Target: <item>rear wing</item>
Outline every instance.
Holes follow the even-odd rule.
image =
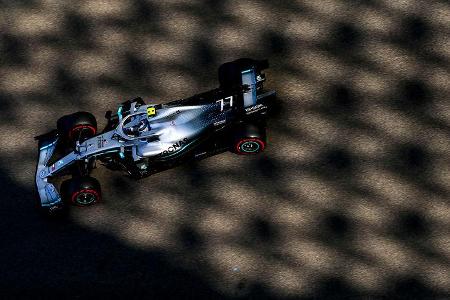
[[[263,82],[265,81],[265,76],[261,72],[269,67],[268,60],[255,60],[247,58],[243,58],[223,64],[219,68],[219,80],[221,89],[229,92],[241,89],[243,88],[243,104],[244,108],[255,105],[258,101],[258,95],[262,89]]]
[[[256,75],[260,75],[262,70],[268,69],[269,65],[268,60],[255,60],[247,58],[243,58],[222,64],[219,68],[218,73],[220,88],[225,89],[229,89],[237,86],[242,85],[242,81],[241,74],[242,72],[250,69],[254,70]]]

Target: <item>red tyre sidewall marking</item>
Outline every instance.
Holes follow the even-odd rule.
[[[93,133],[94,136],[96,132],[96,131],[95,127],[94,127],[90,125],[80,125],[76,126],[70,130],[69,134],[69,138],[71,139],[74,131],[80,129],[90,129]]]
[[[257,154],[258,153],[264,151],[265,145],[265,144],[261,139],[257,138],[246,138],[248,139],[243,139],[238,142],[236,146],[236,149],[237,153],[245,155]],[[253,152],[244,152],[240,150],[240,147],[243,143],[253,141],[258,143],[259,144],[261,148],[260,151],[252,153]]]
[[[88,205],[91,205],[95,203],[100,202],[100,196],[98,192],[94,190],[90,189],[85,189],[76,192],[72,194],[71,198],[71,202],[76,205],[80,206],[84,206],[86,205],[81,205],[76,202],[75,199],[80,193],[91,193],[95,195],[96,197],[96,201]]]

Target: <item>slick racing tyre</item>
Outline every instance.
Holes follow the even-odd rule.
[[[67,146],[74,147],[77,141],[82,142],[94,136],[97,132],[97,123],[95,117],[91,114],[87,112],[76,112],[76,113],[69,115],[64,116],[57,120],[57,126],[58,132],[65,142],[66,142]]]
[[[256,154],[264,151],[265,147],[265,129],[252,125],[246,125],[245,127],[239,130],[234,139],[233,148],[233,152],[240,155],[245,155]]]
[[[88,206],[93,205],[101,201],[101,191],[99,182],[95,178],[88,176],[84,176],[80,177],[76,177],[63,182],[61,187],[61,191],[64,196],[65,202],[77,206]]]

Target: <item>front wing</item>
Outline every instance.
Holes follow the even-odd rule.
[[[47,171],[48,167],[47,165],[55,150],[57,145],[58,139],[57,135],[53,138],[39,141],[39,155],[37,167],[36,172],[36,184],[37,190],[39,194],[40,202],[41,207],[50,210],[60,209],[63,205],[61,197],[58,192],[54,185],[48,182],[47,178]]]

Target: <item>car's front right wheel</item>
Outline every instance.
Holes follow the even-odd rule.
[[[81,143],[82,142],[94,136],[97,132],[97,125],[96,118],[91,114],[87,112],[77,112],[72,114],[61,117],[57,122],[57,127],[59,135],[63,138],[69,148],[74,147],[77,141]]]

